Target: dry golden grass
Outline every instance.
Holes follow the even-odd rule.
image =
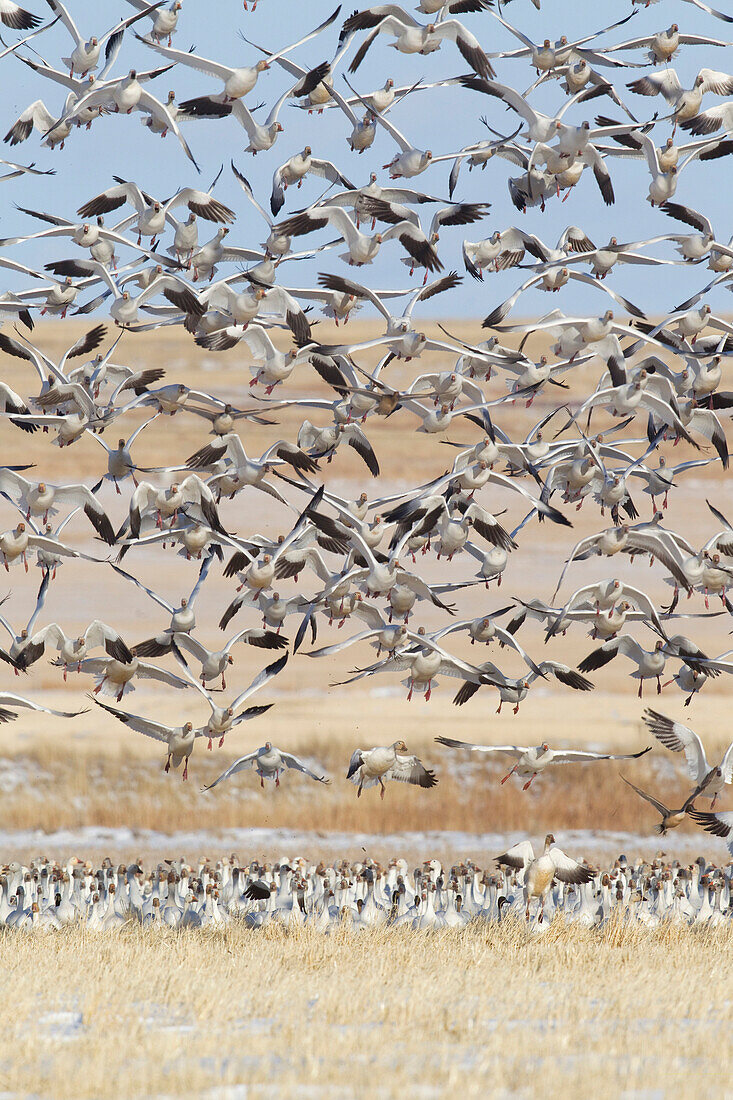
[[[443,829],[476,833],[525,830],[536,835],[550,829],[648,832],[657,819],[618,778],[622,772],[646,789],[659,789],[657,764],[646,760],[558,767],[537,779],[527,793],[515,778],[503,785],[499,781],[511,765],[503,759],[489,764],[456,750],[446,750],[415,730],[409,744],[439,776],[439,786],[428,791],[391,782],[383,802],[377,789],[365,791],[357,801],[355,787],[344,779],[353,741],[324,733],[298,737],[298,751],[333,778],[328,788],[290,771],[282,778],[280,789],[268,782],[262,791],[256,773],[246,770],[210,792],[201,792],[237,755],[258,742],[250,731],[245,749],[238,734],[228,736],[222,749],[206,750],[206,741],[199,741],[189,766],[189,782],[180,782],[180,772],[164,774],[165,751],[120,727],[118,746],[69,755],[68,744],[45,741],[41,751],[22,752],[11,758],[18,784],[9,783],[0,803],[0,832],[16,829],[69,830],[93,823],[101,827],[159,830],[168,833],[195,829],[220,830],[263,826],[298,831],[382,833]],[[671,800],[684,798],[686,785],[664,776],[664,787]],[[710,840],[690,826],[704,851],[710,848]],[[297,703],[282,704],[282,711],[297,710]],[[267,737],[277,736],[269,726]]]
[[[733,1047],[720,1039],[730,1025],[731,930],[694,931],[670,927],[647,933],[618,923],[591,933],[556,921],[542,937],[532,936],[521,924],[473,925],[460,932],[445,930],[432,934],[377,930],[356,935],[346,928],[326,937],[302,928],[289,933],[272,926],[255,934],[235,925],[213,932],[129,928],[109,936],[74,928],[50,935],[0,934],[0,966],[5,977],[0,1022],[3,1036],[0,1087],[7,1096],[53,1096],[56,1100],[191,1096],[228,1100],[253,1097],[439,1097],[458,1092],[467,1097],[617,1097],[622,1094],[697,1097],[708,1092],[701,1081],[714,1075],[708,1095],[724,1095],[733,1067]]]

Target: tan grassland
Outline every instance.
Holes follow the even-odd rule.
[[[341,928],[327,938],[302,928],[289,933],[274,926],[254,934],[236,926],[209,933],[130,928],[105,936],[74,928],[49,936],[0,935],[4,993],[0,1018],[3,1040],[0,1081],[4,1096],[42,1096],[62,1100],[192,1096],[213,1100],[289,1097],[347,1100],[371,1097],[537,1097],[730,1096],[733,1049],[724,1038],[730,1028],[731,930],[696,932],[671,927],[648,933],[619,923],[591,933],[557,920],[543,936],[532,936],[521,924],[473,925],[460,932],[446,930],[433,934],[383,930],[358,934]]]

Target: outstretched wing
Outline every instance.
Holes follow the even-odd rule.
[[[589,867],[582,865],[567,855],[560,849],[556,847],[551,847],[548,853],[555,868],[555,877],[564,882],[577,884],[590,882],[594,876],[593,871]]]
[[[730,852],[733,856],[733,812],[716,813],[689,809],[687,815],[705,830],[721,837],[725,840]]]
[[[503,753],[514,757],[518,759],[527,752],[529,751],[528,747],[507,745],[503,746],[485,746],[468,743],[438,735],[434,740],[438,743],[448,747],[465,749],[472,752],[489,753]]]
[[[515,868],[523,868],[534,859],[534,854],[531,842],[527,841],[523,841],[509,848],[504,854],[494,858],[496,862],[503,866],[507,866]]]
[[[426,768],[417,756],[403,756],[397,755],[394,764],[385,774],[384,778],[405,782],[427,788],[433,787],[439,783],[432,770]]]
[[[295,756],[281,751],[280,756],[284,764],[289,768],[300,771],[316,781],[325,784],[329,784],[330,780],[323,776],[319,776]]]
[[[710,769],[700,738],[691,729],[648,707],[643,714],[643,719],[649,730],[665,747],[675,752],[684,752],[690,776],[694,782],[699,782]]]
[[[169,727],[117,709],[103,703],[96,698],[90,696],[95,704],[114,716],[122,723],[139,732],[158,741],[167,742],[168,738],[173,731],[174,727]]]
[[[354,778],[355,774],[363,764],[363,750],[357,748],[352,755],[347,773],[346,778],[356,782]]]
[[[257,758],[258,750],[238,759],[227,769],[210,785],[200,788],[204,791],[212,789],[220,783],[238,772],[252,767]]]
[[[669,812],[668,808],[654,797],[636,786],[623,776],[621,776],[622,780],[638,794],[642,798],[651,804],[663,817],[667,816]]]
[[[606,754],[597,752],[576,750],[552,750],[552,763],[579,762],[588,762],[602,760],[612,760],[635,759],[640,757],[651,751],[651,746],[649,746],[639,752],[628,754]]]

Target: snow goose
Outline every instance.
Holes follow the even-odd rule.
[[[538,73],[548,73],[573,61],[580,57],[584,57],[599,65],[610,67],[644,67],[633,63],[617,61],[606,56],[607,51],[601,52],[581,47],[611,30],[626,23],[632,16],[626,16],[611,25],[570,43],[564,34],[553,44],[546,38],[540,46],[536,44],[522,32],[499,16],[492,12],[493,16],[523,44],[521,48],[511,51],[503,51],[498,56],[516,58],[527,58]]]
[[[169,47],[171,44],[172,35],[175,33],[182,5],[182,0],[173,0],[166,6],[159,5],[149,6],[145,0],[126,0],[139,11],[149,16],[152,20],[152,27],[148,33],[151,38],[158,42],[167,37]]]
[[[361,670],[352,680],[384,671],[408,671],[408,676],[403,682],[408,688],[407,702],[411,701],[415,689],[425,692],[425,702],[430,701],[433,685],[439,674],[445,672],[449,663],[441,649],[425,636],[425,627],[420,627],[417,635],[413,634],[407,635],[412,643],[409,648],[403,647],[399,653],[394,653],[384,660]]]
[[[75,71],[83,76],[97,68],[102,47],[106,41],[105,58],[109,65],[111,56],[119,51],[124,31],[127,27],[132,25],[145,16],[151,14],[161,6],[162,1],[148,5],[143,5],[138,13],[119,22],[102,36],[91,36],[87,41],[82,37],[66,7],[58,0],[46,0],[50,8],[65,26],[75,45],[69,57],[62,57],[63,62],[69,67],[72,77]]]
[[[288,615],[303,612],[310,606],[310,601],[303,596],[297,595],[287,599],[282,597],[280,593],[275,590],[270,596],[260,589],[251,593],[247,591],[236,597],[225,611],[219,623],[220,629],[225,629],[231,619],[243,605],[252,606],[258,609],[262,617],[262,625],[269,627],[279,633]]]
[[[344,21],[340,39],[357,31],[374,28],[364,40],[349,66],[349,72],[356,72],[377,35],[381,33],[391,34],[397,40],[391,44],[398,52],[408,54],[429,54],[439,49],[445,39],[453,40],[463,58],[479,76],[487,78],[494,75],[494,70],[478,41],[458,20],[441,18],[426,25],[418,23],[413,16],[396,5],[389,4],[376,6],[353,14]],[[441,17],[446,10],[444,5],[440,12]]]
[[[724,47],[730,44],[707,36],[680,32],[679,26],[675,21],[667,28],[652,34],[635,38],[611,47],[607,48],[606,52],[611,53],[626,49],[647,49],[649,60],[652,64],[656,64],[671,61],[681,45],[703,45]]]
[[[717,242],[713,226],[709,219],[695,210],[678,203],[670,202],[664,202],[660,208],[665,214],[698,230],[698,234],[689,234],[677,237],[673,236],[669,237],[677,242],[680,254],[688,261],[698,260],[713,252],[729,261],[724,267],[728,270],[731,259],[731,246]],[[691,300],[690,305],[695,303]]]
[[[164,202],[155,199],[141,191],[137,184],[115,176],[117,186],[109,188],[82,205],[77,212],[82,217],[92,217],[116,209],[128,202],[135,208],[136,213],[115,227],[119,230],[136,223],[139,244],[142,236],[152,237],[154,242],[164,229],[166,222],[172,220],[171,211],[185,204],[191,212],[206,220],[228,224],[235,220],[234,212],[216,199],[209,193],[192,188],[181,189]]]
[[[467,161],[469,173],[478,166],[484,171],[488,163],[493,157],[498,156],[519,166],[524,166],[528,159],[514,144],[510,144],[517,136],[521,129],[521,122],[517,129],[509,135],[499,135],[495,139],[473,142],[459,150],[450,173],[448,192],[451,201],[456,189],[462,165]]]
[[[707,69],[700,70],[690,90],[684,90],[674,69],[666,69],[648,75],[626,85],[634,93],[646,96],[662,95],[672,107],[675,126],[693,119],[698,116],[703,96],[707,91],[719,95],[733,95],[733,77],[728,74]],[[718,129],[721,123],[721,119],[710,129]],[[692,130],[697,133],[708,132],[703,126],[703,130]]]
[[[225,673],[228,666],[234,664],[234,659],[229,650],[238,642],[259,648],[272,649],[282,649],[287,647],[289,639],[272,631],[257,628],[251,628],[239,632],[231,638],[222,650],[209,650],[189,634],[182,634],[178,640],[179,646],[191,654],[201,665],[201,684],[221,676],[222,691],[226,689]]]
[[[196,737],[202,735],[201,731],[195,731],[192,723],[188,721],[179,727],[172,727],[126,712],[120,711],[101,702],[92,696],[93,701],[100,707],[115,717],[123,724],[144,735],[167,745],[167,757],[164,771],[168,773],[172,765],[175,770],[184,762],[184,766],[182,780],[188,779],[188,762],[194,747]]]
[[[567,627],[569,613],[577,609],[583,610],[590,606],[594,607],[597,617],[603,611],[612,611],[621,600],[632,601],[641,612],[644,619],[649,621],[656,630],[664,636],[664,632],[658,612],[646,593],[616,578],[610,579],[583,586],[574,592],[559,613],[555,622],[550,625],[547,632],[546,641]]]
[[[388,747],[376,747],[369,750],[357,749],[352,755],[346,777],[357,787],[357,798],[361,795],[363,789],[380,784],[380,798],[384,798],[385,793],[384,780],[396,780],[428,788],[434,787],[438,782],[433,771],[426,769],[419,758],[413,755],[407,755],[407,747],[404,741],[398,740]]]
[[[68,643],[62,629],[55,623],[50,624],[41,630],[34,632],[34,625],[43,608],[50,580],[49,572],[45,571],[39,590],[33,613],[25,626],[17,633],[6,619],[0,615],[0,623],[11,637],[11,645],[8,654],[3,653],[3,659],[14,664],[17,676],[19,670],[26,670],[43,655],[47,641],[60,650]],[[129,653],[123,643],[124,650],[120,652],[129,658]]]
[[[257,122],[242,99],[235,99],[228,103],[222,104],[215,98],[201,97],[181,102],[181,110],[191,117],[200,118],[211,117],[220,118],[230,115],[238,121],[249,135],[250,143],[244,150],[254,155],[258,152],[270,150],[284,128],[278,120],[279,113],[291,90],[286,89],[273,106],[263,124]]]
[[[647,163],[652,178],[649,186],[648,199],[652,206],[656,205],[660,206],[672,198],[676,191],[679,174],[693,161],[698,158],[702,159],[702,154],[707,150],[711,150],[719,142],[715,138],[709,143],[698,146],[685,158],[679,166],[673,166],[665,168],[660,159],[660,154],[653,142],[646,134],[641,133],[638,135]]]
[[[545,839],[543,854],[536,858],[530,841],[523,841],[507,850],[504,854],[496,857],[496,861],[500,866],[520,869],[524,870],[524,883],[523,888],[526,906],[525,911],[526,921],[530,919],[530,900],[536,897],[540,899],[539,924],[543,921],[545,901],[555,880],[565,883],[581,884],[591,882],[595,874],[587,865],[583,865],[565,854],[562,850],[555,846],[555,836],[549,832]]]
[[[331,459],[341,443],[346,443],[355,450],[363,460],[373,477],[379,477],[380,467],[375,453],[366,435],[358,425],[353,423],[337,423],[320,427],[305,419],[298,430],[296,445],[315,459],[326,458]]]
[[[265,745],[251,753],[238,759],[211,784],[202,788],[203,792],[209,790],[239,771],[253,768],[260,778],[260,785],[264,789],[264,779],[274,780],[276,787],[280,786],[280,775],[287,769],[294,769],[323,784],[330,784],[330,779],[316,773],[297,757],[274,746],[268,741]]]
[[[56,642],[59,656],[55,663],[63,663],[63,676],[66,681],[69,666],[76,666],[77,673],[81,671],[81,665],[91,649],[102,647],[109,657],[123,663],[132,661],[133,655],[118,632],[100,620],[94,620],[86,629],[83,634],[75,638],[68,638],[64,635]],[[33,643],[37,642],[34,636]]]
[[[633,527],[627,524],[608,529],[579,541],[573,549],[566,562],[553,595],[553,600],[562,585],[565,573],[572,562],[582,555],[595,554],[609,556],[626,551],[636,553],[649,553],[666,567],[679,585],[687,590],[691,589],[692,583],[683,567],[687,561],[687,556],[682,554],[680,548],[672,537],[673,533],[658,526],[656,517],[661,518],[661,513],[655,513],[654,522]]]
[[[131,456],[131,448],[140,433],[156,419],[160,413],[156,413],[144,421],[127,440],[123,438],[118,439],[117,447],[111,447],[101,439],[99,434],[90,433],[90,438],[94,438],[107,453],[107,471],[93,488],[92,492],[97,492],[105,481],[114,483],[117,495],[121,494],[119,482],[124,482],[129,476],[137,488],[135,473],[139,468]]]
[[[57,127],[63,128],[69,118],[76,119],[89,125],[94,117],[113,108],[115,112],[131,114],[133,110],[139,110],[147,114],[146,124],[153,130],[164,135],[170,130],[177,138],[186,155],[198,171],[198,165],[177,121],[178,109],[174,113],[169,109],[170,95],[167,103],[163,103],[141,85],[141,80],[154,78],[167,70],[155,70],[151,73],[141,73],[131,68],[126,77],[107,81],[97,80],[91,90],[72,105],[50,131],[51,136]],[[185,110],[182,104],[181,111]]]
[[[313,473],[319,469],[317,463],[298,447],[283,440],[275,441],[258,460],[248,457],[239,437],[232,431],[218,437],[216,441],[201,448],[187,459],[187,469],[208,468],[214,472],[207,487],[219,500],[222,495],[231,497],[244,486],[253,486],[284,502],[277,490],[265,479],[272,469],[288,464],[305,473]]]
[[[43,230],[37,233],[1,240],[0,244],[9,246],[31,240],[69,237],[74,244],[89,249],[92,258],[103,264],[116,264],[115,247],[117,245],[132,249],[152,258],[154,254],[143,247],[137,246],[133,241],[121,234],[104,227],[104,219],[98,215],[95,225],[90,222],[80,223],[20,207],[22,212],[39,219],[53,222],[52,228]],[[47,265],[45,269],[58,275],[71,274],[77,276],[96,274],[96,269],[77,260],[63,260]],[[72,357],[70,349],[63,359]]]
[[[194,507],[194,516],[200,510],[201,516],[213,530],[222,530],[213,494],[210,488],[193,473],[179,483],[173,483],[169,488],[159,489],[147,482],[140,482],[130,498],[129,515],[128,521],[120,528],[117,537],[122,537],[128,527],[134,539],[140,535],[142,525],[149,515],[155,513],[156,526],[162,526],[164,520],[174,523],[180,510],[188,514],[190,509]]]
[[[662,688],[661,679],[666,661],[664,649],[666,643],[661,639],[656,642],[653,650],[647,651],[630,635],[623,634],[610,640],[599,647],[580,662],[578,669],[582,674],[604,666],[620,653],[635,663],[636,669],[630,676],[639,680],[638,698],[642,698],[643,685],[644,679],[657,679],[657,694],[661,693]]]
[[[82,660],[79,672],[94,676],[97,682],[93,690],[95,695],[101,694],[116,698],[119,703],[125,694],[135,691],[134,678],[151,679],[179,689],[184,689],[189,686],[189,682],[171,673],[148,662],[144,662],[133,655],[132,660],[127,662],[118,660],[112,656],[98,657],[87,657]],[[58,667],[66,667],[67,663],[63,656],[50,663]]]
[[[512,309],[521,295],[527,290],[533,287],[544,291],[555,292],[569,281],[582,283],[603,291],[634,317],[643,318],[644,314],[635,304],[588,274],[575,272],[564,263],[550,265],[521,284],[519,288],[508,298],[494,309],[482,322],[482,328],[497,328]],[[558,312],[554,311],[541,321],[551,331],[556,323],[562,328],[563,319]],[[630,334],[628,330],[620,325],[615,325],[607,331],[606,337],[618,329]],[[521,326],[503,326],[502,331],[519,331]],[[613,313],[605,317],[606,322],[613,320]],[[515,266],[508,262],[505,266]],[[572,325],[572,321],[568,320],[568,325]]]
[[[4,143],[14,146],[25,141],[35,129],[45,136],[42,145],[53,149],[57,146],[62,149],[72,129],[72,122],[70,116],[78,100],[77,94],[70,92],[65,102],[62,121],[50,113],[42,100],[38,99],[25,108],[3,138]]]
[[[679,810],[673,810],[668,808],[656,798],[633,784],[622,775],[622,780],[661,814],[662,820],[654,826],[655,832],[664,837],[669,830],[678,827],[685,819],[696,799],[705,788],[707,779],[693,790]]]
[[[289,97],[305,101],[296,105],[308,110],[309,115],[316,109],[320,115],[326,105],[334,106],[329,103],[333,92],[333,73],[349,48],[351,36],[339,40],[338,48],[332,60],[324,62],[311,69],[306,69],[281,54],[274,54],[269,50],[259,45],[240,32],[241,39],[262,53],[270,61],[274,61],[289,74],[296,78],[296,84],[289,90]]]
[[[252,706],[238,712],[243,703],[282,671],[287,663],[288,657],[287,653],[260,671],[247,688],[243,691],[226,707],[219,706],[207,689],[190,675],[181,657],[176,655],[177,660],[181,663],[186,677],[190,682],[205,698],[210,708],[211,714],[202,734],[208,737],[208,748],[212,749],[213,736],[219,737],[219,746],[223,746],[225,734],[232,728],[240,723],[257,717],[269,710],[272,704]]]
[[[423,151],[415,148],[407,138],[382,114],[376,114],[375,119],[391,136],[397,144],[401,151],[387,164],[382,166],[389,170],[391,180],[400,177],[411,178],[425,171],[431,164],[446,160],[454,160],[458,153],[435,156],[431,150]]]
[[[362,346],[377,346],[388,341],[392,336],[403,337],[413,334],[411,317],[416,305],[446,291],[453,289],[460,284],[461,279],[456,272],[451,272],[414,291],[374,291],[367,287],[335,274],[319,273],[318,278],[319,285],[356,302],[369,299],[386,320],[386,335]],[[384,302],[410,294],[409,300],[401,315],[392,315]],[[377,376],[390,359],[386,359],[370,374],[360,370],[370,385],[374,385],[384,394],[383,385]],[[449,346],[438,342],[426,341],[425,350],[447,350]],[[341,354],[348,345],[321,346],[331,354]],[[425,396],[415,392],[418,380],[414,380],[407,392],[415,396]],[[392,407],[377,411],[387,413],[394,410],[396,403]],[[418,262],[412,255],[407,263]],[[471,392],[478,396],[481,392],[477,389]]]
[[[372,262],[379,251],[381,245],[388,235],[379,233],[371,237],[359,231],[349,215],[340,207],[326,205],[312,207],[279,223],[279,231],[290,237],[304,235],[324,227],[329,223],[338,232],[348,248],[348,253],[341,257],[349,264],[359,266]],[[396,235],[390,231],[391,237]]]
[[[19,559],[23,562],[26,572],[29,566],[25,555],[29,549],[36,549],[63,557],[80,557],[89,560],[97,560],[71,548],[62,543],[55,538],[40,534],[33,526],[28,530],[29,521],[19,523],[16,528],[0,533],[0,551],[6,571],[9,571],[9,565]]]
[[[0,469],[0,491],[8,495],[29,520],[33,516],[42,516],[44,525],[49,515],[53,516],[58,514],[59,506],[70,505],[83,508],[85,514],[101,538],[109,545],[114,545],[115,535],[108,517],[92,492],[85,485],[53,485],[47,482],[30,482],[17,473],[7,469]]]
[[[555,137],[558,131],[557,124],[568,109],[587,97],[587,93],[582,91],[568,99],[554,117],[548,116],[536,111],[516,89],[493,80],[485,80],[469,76],[458,78],[458,83],[464,88],[502,100],[510,108],[520,115],[527,125],[527,135],[532,142],[546,143]]]
[[[415,84],[396,87],[393,77],[388,77],[382,87],[372,92],[361,95],[356,94],[351,98],[343,98],[343,102],[350,108],[359,103],[363,103],[372,114],[380,113],[390,108],[393,104],[415,88]],[[320,108],[333,108],[341,104],[332,94],[332,80],[328,78],[322,82],[331,94],[329,98],[334,98],[334,103],[328,103],[326,99],[316,101]],[[418,86],[422,89],[437,85],[445,82],[438,82],[434,85],[427,85],[420,81]]]
[[[141,293],[134,297],[114,279],[105,265],[92,261],[90,264],[101,277],[113,299],[109,307],[109,312],[117,327],[127,328],[140,323],[139,310],[147,305],[150,299],[161,293],[176,309],[178,315],[184,314],[188,326],[188,318],[193,318],[194,325],[205,311],[205,305],[200,302],[192,286],[177,274],[161,274],[156,270],[152,279]],[[148,312],[159,312],[161,307],[147,306]]]
[[[361,221],[365,219],[365,213],[362,207],[364,201],[371,198],[381,198],[386,201],[403,203],[407,204],[440,203],[442,199],[408,188],[382,188],[377,182],[377,174],[372,172],[368,183],[361,187],[341,192],[329,197],[328,204],[335,206],[350,207],[355,211],[358,228]]]
[[[426,497],[435,497],[446,489],[455,479],[455,474],[451,471],[428,483],[414,489],[412,497],[385,514],[387,520],[400,522],[410,518],[417,519],[419,510],[423,507]],[[542,514],[554,522],[564,526],[573,526],[558,510],[547,504],[541,499],[536,498],[519,484],[517,478],[510,478],[498,473],[487,466],[485,469],[486,477],[484,484],[499,486],[518,493],[530,502]]]
[[[194,53],[168,48],[137,35],[138,39],[169,60],[200,71],[221,81],[225,87],[218,97],[222,103],[228,103],[241,98],[250,92],[254,87],[260,74],[270,68],[271,63],[280,56],[290,52],[315,37],[335,20],[338,10],[301,39],[268,56],[267,60],[258,61],[256,65],[235,68],[201,57]],[[142,18],[142,13],[135,18]]]
[[[332,162],[314,157],[311,146],[307,144],[302,151],[293,156],[276,170],[273,176],[272,191],[270,199],[270,205],[273,215],[277,216],[285,201],[285,190],[294,183],[299,189],[305,177],[310,174],[323,178],[332,183],[339,182],[353,190],[354,185],[348,180]]]
[[[688,772],[693,783],[700,785],[704,784],[704,796],[711,799],[713,807],[718,797],[733,779],[733,742],[728,748],[719,765],[709,765],[700,737],[686,726],[647,707],[642,716],[643,720],[650,731],[664,746],[674,752],[684,752]]]
[[[408,640],[407,628],[403,625],[399,626],[390,624],[384,620],[378,610],[370,605],[362,603],[352,612],[368,622],[373,620],[376,624],[369,629],[362,631],[338,643],[306,652],[305,656],[317,658],[331,655],[337,652],[341,652],[351,645],[363,640],[370,640],[370,644],[377,648],[377,657],[381,656],[382,649],[389,653],[396,653]]]
[[[463,241],[462,251],[465,269],[475,280],[483,280],[482,268],[490,267],[496,272],[520,265],[527,249],[539,259],[544,259],[544,251],[538,250],[536,238],[515,227],[502,231],[496,230],[490,238],[477,242]]]
[[[468,743],[442,736],[435,738],[436,742],[450,748],[456,748],[484,754],[498,753],[513,758],[516,762],[500,782],[504,785],[513,773],[522,778],[529,777],[522,789],[526,791],[536,777],[552,764],[579,763],[589,763],[607,760],[637,759],[652,750],[650,746],[636,753],[626,754],[610,754],[583,750],[553,749],[546,743],[535,746],[485,746]]]
[[[136,647],[135,652],[137,656],[157,656],[170,651],[173,646],[175,633],[189,633],[194,630],[196,623],[194,608],[198,596],[207,577],[213,555],[211,553],[203,559],[196,582],[189,596],[182,597],[179,607],[175,608],[163,598],[132,575],[116,565],[111,565],[116,573],[132,582],[160,606],[170,613],[171,618],[170,623],[163,634],[154,637]]]
[[[373,143],[377,131],[374,109],[367,109],[362,119],[358,117],[352,109],[347,100],[342,97],[333,86],[323,84],[326,93],[341,109],[352,126],[351,132],[346,139],[352,152],[356,151],[361,156]]]

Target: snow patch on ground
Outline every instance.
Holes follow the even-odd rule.
[[[48,857],[64,853],[82,856],[88,851],[102,851],[106,854],[148,852],[173,857],[182,852],[205,852],[210,856],[235,850],[243,859],[275,852],[293,858],[302,853],[308,858],[336,858],[342,855],[378,849],[397,856],[408,853],[424,858],[439,854],[443,858],[460,858],[472,853],[484,853],[487,861],[527,836],[519,832],[490,832],[479,834],[460,831],[409,831],[387,834],[303,831],[261,828],[233,828],[221,830],[191,830],[168,833],[156,830],[87,826],[48,833],[38,830],[0,831],[0,859],[9,860],[20,851],[31,851]],[[651,859],[662,849],[668,858],[688,862],[701,853],[721,863],[727,862],[725,847],[705,838],[687,834],[669,835],[662,839],[655,836],[622,832],[596,832],[592,830],[577,830],[557,833],[558,843],[568,852],[592,861],[624,854],[630,861],[639,857]],[[532,841],[541,845],[542,837],[533,837]]]

